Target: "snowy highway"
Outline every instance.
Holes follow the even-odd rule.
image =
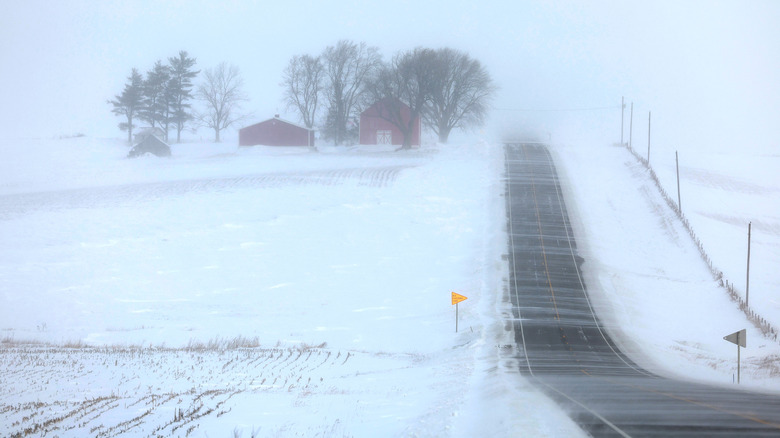
[[[594,311],[582,279],[581,267],[589,262],[579,256],[557,175],[547,148],[538,144],[507,144],[506,149],[507,204],[510,253],[510,290],[513,306],[514,328],[521,371],[562,406],[572,419],[593,436],[702,436],[780,436],[780,398],[723,387],[709,386],[665,378],[640,367],[616,346]]]

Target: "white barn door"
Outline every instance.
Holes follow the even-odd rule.
[[[388,130],[377,130],[377,144],[381,144],[380,145],[384,144],[388,145],[392,144],[392,131]]]

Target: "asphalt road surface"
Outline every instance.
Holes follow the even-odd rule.
[[[582,264],[587,262],[579,256],[555,169],[548,150],[543,144],[506,144],[507,203],[509,227],[510,290],[514,315],[514,327],[521,371],[558,403],[587,432],[595,437],[780,437],[780,397],[753,393],[734,388],[702,385],[661,377],[641,368],[615,346],[594,313],[580,271]]]

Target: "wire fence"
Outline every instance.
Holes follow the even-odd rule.
[[[754,325],[769,339],[778,342],[778,329],[747,305],[743,297],[744,292],[736,288],[733,282],[729,282],[725,277],[722,271],[715,266],[711,258],[707,253],[701,241],[694,231],[690,223],[672,197],[671,198],[661,184],[659,179],[646,158],[642,157],[638,152],[624,143],[623,145],[647,170],[650,177],[653,181],[664,199],[667,205],[674,211],[696,245],[702,258],[707,265],[714,278],[719,284],[719,286],[725,289],[733,301],[737,303],[739,308]]]

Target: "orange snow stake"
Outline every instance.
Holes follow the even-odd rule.
[[[458,331],[458,303],[464,301],[468,298],[467,297],[453,292],[451,293],[452,295],[451,299],[452,301],[452,305],[456,305],[456,322],[455,326],[456,330],[456,334]]]
[[[467,299],[465,296],[452,292],[452,305],[455,305]]]

